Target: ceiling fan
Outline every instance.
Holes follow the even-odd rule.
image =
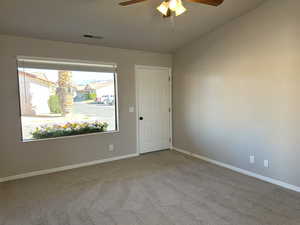
[[[173,14],[171,13],[175,13],[176,16],[178,16],[182,14],[186,11],[186,9],[182,4],[182,0],[164,0],[157,8],[158,11],[163,14],[163,17],[169,17]],[[224,0],[187,0],[189,1],[204,4],[214,6],[218,6],[224,2]],[[119,5],[124,6],[126,6],[142,2],[143,2],[148,0],[130,0],[123,2],[119,3]]]

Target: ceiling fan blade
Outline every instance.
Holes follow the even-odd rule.
[[[128,1],[127,1],[119,3],[119,5],[123,6],[127,6],[133,4],[139,3],[147,0],[130,0]]]
[[[190,0],[188,1],[195,2],[205,4],[214,6],[218,6],[224,2],[224,0]]]

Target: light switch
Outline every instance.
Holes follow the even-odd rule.
[[[265,168],[269,168],[269,161],[268,160],[264,160],[264,166]]]
[[[132,106],[129,107],[129,112],[132,112],[130,113],[134,112],[134,107]]]

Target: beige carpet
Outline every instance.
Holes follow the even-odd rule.
[[[300,225],[300,194],[260,181],[172,151],[164,151],[129,159],[48,175],[41,176],[0,184],[0,225]]]

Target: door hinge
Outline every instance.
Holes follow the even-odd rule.
[[[171,112],[171,108],[167,109],[170,111],[168,112]]]
[[[171,143],[172,139],[170,137],[169,139],[169,143]]]
[[[171,77],[169,75],[168,81],[171,81]]]

